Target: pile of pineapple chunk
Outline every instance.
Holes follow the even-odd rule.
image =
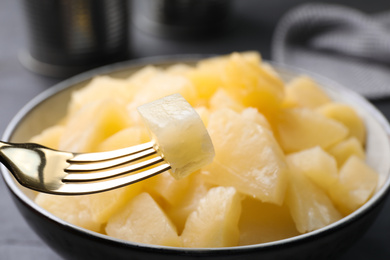
[[[177,180],[166,172],[136,184],[99,194],[76,196],[37,195],[36,203],[69,223],[116,238],[142,243],[179,247],[199,248],[236,246],[268,242],[287,238],[318,229],[337,221],[363,205],[377,189],[378,175],[365,161],[365,125],[357,112],[349,105],[333,102],[318,84],[304,74],[285,84],[273,69],[255,52],[246,52],[202,60],[193,66],[179,64],[164,68],[147,66],[125,79],[97,76],[84,88],[74,92],[70,100],[67,116],[56,125],[47,129],[30,140],[53,148],[76,152],[108,151],[142,143],[150,140],[147,130],[136,108],[144,104],[178,92],[195,108],[207,129],[215,148],[215,158],[211,163],[192,173],[188,177]]]

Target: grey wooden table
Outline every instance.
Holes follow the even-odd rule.
[[[270,41],[275,24],[284,11],[304,0],[281,0],[269,1],[247,0],[236,2],[234,11],[232,27],[224,34],[214,38],[193,40],[193,41],[165,39],[146,34],[133,28],[130,29],[133,58],[161,55],[180,54],[215,54],[246,50],[259,50],[266,59],[270,59]],[[33,97],[61,80],[37,75],[23,68],[18,59],[19,52],[25,48],[25,36],[23,20],[23,14],[20,7],[20,2],[15,0],[0,0],[0,134],[4,132],[5,127],[18,110]],[[13,204],[3,181],[0,177],[0,259],[12,260],[47,259],[54,260],[60,258],[37,237],[24,221]],[[390,201],[388,201],[380,216],[364,237],[341,258],[344,259],[352,259],[356,260],[365,259],[390,259]],[[356,7],[369,12],[381,11],[389,4],[384,0],[360,1],[345,0],[339,1]],[[374,103],[390,119],[390,100]]]

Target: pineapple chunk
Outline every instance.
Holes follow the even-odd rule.
[[[232,186],[242,193],[255,197],[265,202],[271,202],[281,205],[283,201],[287,182],[287,167],[283,153],[273,136],[271,131],[253,121],[244,118],[239,114],[229,109],[222,109],[214,112],[210,115],[208,127],[209,133],[213,141],[216,153],[213,163],[201,169],[205,180],[214,184],[222,186]]]
[[[286,109],[280,113],[278,122],[276,126],[276,134],[280,144],[284,151],[287,153],[295,152],[316,146],[320,146],[325,149],[330,146],[344,139],[348,134],[348,129],[344,125],[337,121],[326,117],[320,114],[306,108],[294,108],[290,109]]]
[[[189,178],[184,178],[177,180],[168,172],[164,172],[160,174],[151,178],[145,182],[145,186],[147,190],[152,194],[156,193],[160,196],[164,198],[167,202],[174,206],[182,198],[178,195],[185,192],[189,185]]]
[[[270,242],[295,236],[300,234],[297,230],[294,222],[286,205],[279,206],[268,203],[264,203],[258,200],[248,197],[246,197],[242,202],[242,209],[239,223],[240,235],[240,241],[239,245],[247,245]]]
[[[144,192],[134,198],[120,211],[109,219],[105,229],[108,235],[117,238],[130,241],[149,244],[169,246],[181,246],[181,242],[175,227],[170,220],[159,206],[148,193]]]
[[[132,126],[121,130],[114,134],[110,136],[99,144],[97,151],[101,152],[104,151],[109,151],[123,148],[136,145],[147,142],[149,140],[149,136],[146,128],[139,126]]]
[[[325,191],[328,191],[332,186],[338,179],[338,170],[336,160],[332,156],[327,153],[321,148],[317,146],[317,147],[312,148],[291,154],[287,156],[288,163],[294,165],[294,167],[298,167],[300,171],[308,177],[308,178]]]
[[[129,126],[130,122],[124,104],[113,100],[108,99],[106,100],[101,100],[89,103],[84,106],[71,117],[65,126],[65,130],[60,139],[59,149],[66,151],[77,152],[92,152],[97,150],[97,147],[100,142],[119,131]]]
[[[61,137],[64,131],[64,127],[61,125],[56,125],[51,127],[44,130],[43,132],[36,136],[30,139],[30,142],[37,143],[49,147],[53,149],[58,149]]]
[[[140,192],[142,187],[141,182],[133,185],[105,192],[88,195],[78,196],[62,196],[45,194],[41,193],[36,197],[35,202],[55,215],[73,224],[89,229],[93,231],[100,232],[100,226],[106,223],[110,216],[117,212],[129,200]]]
[[[317,83],[310,78],[306,76],[301,76],[296,78],[289,82],[286,86],[286,94],[284,104],[287,107],[306,107],[312,109],[316,108],[327,103],[331,102],[331,100],[325,92],[319,87]]]
[[[200,106],[195,108],[194,108],[196,112],[197,112],[201,119],[204,125],[206,126],[208,125],[208,121],[210,112],[209,111],[206,107],[202,106]]]
[[[253,64],[259,64],[267,66],[267,71],[275,76],[278,76],[274,74],[275,71],[269,67],[269,65],[265,63],[263,64],[261,64],[262,60],[260,53],[256,51],[246,51],[244,52],[240,52],[240,54],[244,59]]]
[[[139,107],[138,110],[149,129],[153,139],[156,143],[161,152],[165,158],[171,165],[171,173],[176,179],[180,179],[199,169],[203,166],[211,162],[214,156],[214,150],[212,142],[200,117],[187,101],[179,94],[174,94]]]
[[[242,112],[245,108],[242,104],[229,95],[223,88],[219,88],[210,99],[209,104],[211,110],[217,110],[223,108],[229,108],[237,112]]]
[[[179,64],[175,64],[171,65],[165,69],[165,72],[169,74],[175,75],[179,75],[181,76],[185,75],[186,77],[192,70],[193,72],[193,67],[189,65],[182,63],[177,63]]]
[[[72,224],[92,231],[99,232],[101,231],[102,223],[93,219],[93,214],[85,201],[88,195],[76,196],[65,196],[53,195],[44,193],[40,193],[36,196],[35,201],[39,206],[48,211],[52,214]]]
[[[223,56],[219,56],[208,58],[201,60],[197,63],[196,68],[202,71],[208,71],[212,73],[221,77],[223,70],[229,57],[229,55],[225,55]]]
[[[331,200],[325,192],[309,180],[300,169],[288,160],[287,159],[290,169],[290,178],[289,187],[286,196],[286,203],[290,209],[291,215],[295,222],[297,230],[302,233],[309,232],[326,226],[342,218],[342,216],[338,210],[334,206]]]
[[[202,248],[217,247],[234,246],[238,245],[239,237],[238,223],[241,210],[241,198],[238,192],[232,187],[217,187],[211,189],[204,198],[201,199],[196,210],[190,214],[186,222],[181,238],[183,246],[193,248]]]
[[[372,196],[377,186],[378,178],[378,174],[366,164],[366,163],[356,156],[351,156],[344,164],[340,170],[339,180],[330,191],[331,197],[338,208],[345,215],[349,214],[361,206]]]
[[[70,117],[75,113],[81,109],[85,104],[91,103],[95,101],[102,100],[110,98],[110,99],[117,100],[121,102],[129,102],[133,97],[135,93],[136,88],[124,79],[117,79],[107,76],[97,76],[85,87],[72,93],[70,102],[68,106],[68,117]]]
[[[344,140],[329,148],[328,151],[336,160],[339,167],[341,167],[344,163],[350,156],[354,155],[358,157],[363,160],[365,159],[365,153],[361,143],[355,138],[357,137],[351,137],[345,140]]]
[[[197,68],[187,74],[188,77],[194,86],[197,91],[198,95],[200,99],[208,100],[222,84],[221,78],[220,78],[218,74],[216,74],[211,71],[199,68]]]
[[[135,184],[117,189],[109,191],[88,195],[85,196],[83,203],[90,210],[91,214],[92,220],[99,223],[106,223],[110,217],[122,208],[130,200],[141,192],[144,183],[135,183]]]
[[[161,69],[151,65],[148,65],[139,70],[135,72],[129,77],[126,79],[130,84],[135,86],[136,89],[142,88],[143,86],[147,84],[149,80],[150,80],[154,77],[162,73]]]
[[[133,101],[133,108],[137,107],[164,97],[170,95],[177,93],[180,93],[186,100],[192,104],[196,104],[198,97],[195,89],[191,81],[186,77],[181,75],[177,75],[165,73],[161,71],[150,78],[141,86],[135,94]]]
[[[174,204],[170,204],[166,205],[165,209],[167,213],[175,224],[178,229],[179,234],[181,234],[184,228],[185,223],[190,213],[196,210],[197,206],[199,202],[207,193],[210,188],[204,181],[201,174],[195,173],[185,179],[190,179],[186,189],[181,190],[181,193],[177,193],[176,196],[180,199]]]
[[[177,93],[181,94],[185,99],[193,105],[197,105],[199,100],[195,89],[191,81],[185,75],[177,75],[172,73],[168,73],[160,69],[157,69],[153,67],[146,67],[143,72],[136,73],[136,79],[129,79],[130,81],[135,83],[138,87],[133,99],[128,105],[127,109],[131,119],[138,124],[142,124],[142,120],[140,117],[139,113],[136,112],[138,107],[169,95]]]
[[[224,80],[223,86],[230,95],[234,97],[246,107],[255,107],[269,119],[273,117],[281,105],[284,97],[284,86],[282,81],[275,75],[268,70],[261,66],[259,62],[251,59],[247,59],[238,53],[233,53],[228,59],[225,66],[222,77]]]
[[[253,108],[247,108],[241,112],[241,116],[245,119],[249,121],[252,121],[265,128],[271,131],[272,131],[271,125],[269,123],[266,117],[257,111],[257,109]]]
[[[318,112],[319,112],[329,118],[339,121],[349,129],[349,137],[356,137],[361,143],[363,146],[365,143],[365,138],[366,132],[364,122],[353,108],[345,104],[337,103],[330,103],[318,108]]]

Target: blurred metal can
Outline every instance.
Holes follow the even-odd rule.
[[[20,60],[27,68],[35,72],[49,76],[64,77],[76,74],[92,68],[128,58],[129,50],[128,0],[22,0],[22,6],[24,10],[27,33],[28,49],[20,54]]]
[[[135,26],[140,30],[151,33],[155,35],[162,36],[185,38],[214,35],[225,30],[229,20],[231,8],[231,0],[134,0],[133,3],[134,17],[133,17]]]

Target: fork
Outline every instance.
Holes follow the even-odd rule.
[[[74,153],[55,150],[35,143],[12,143],[0,141],[0,160],[8,169],[22,186],[41,192],[60,195],[79,195],[96,193],[113,189],[141,181],[170,169],[170,165],[158,151],[153,141],[113,151],[93,153]]]

